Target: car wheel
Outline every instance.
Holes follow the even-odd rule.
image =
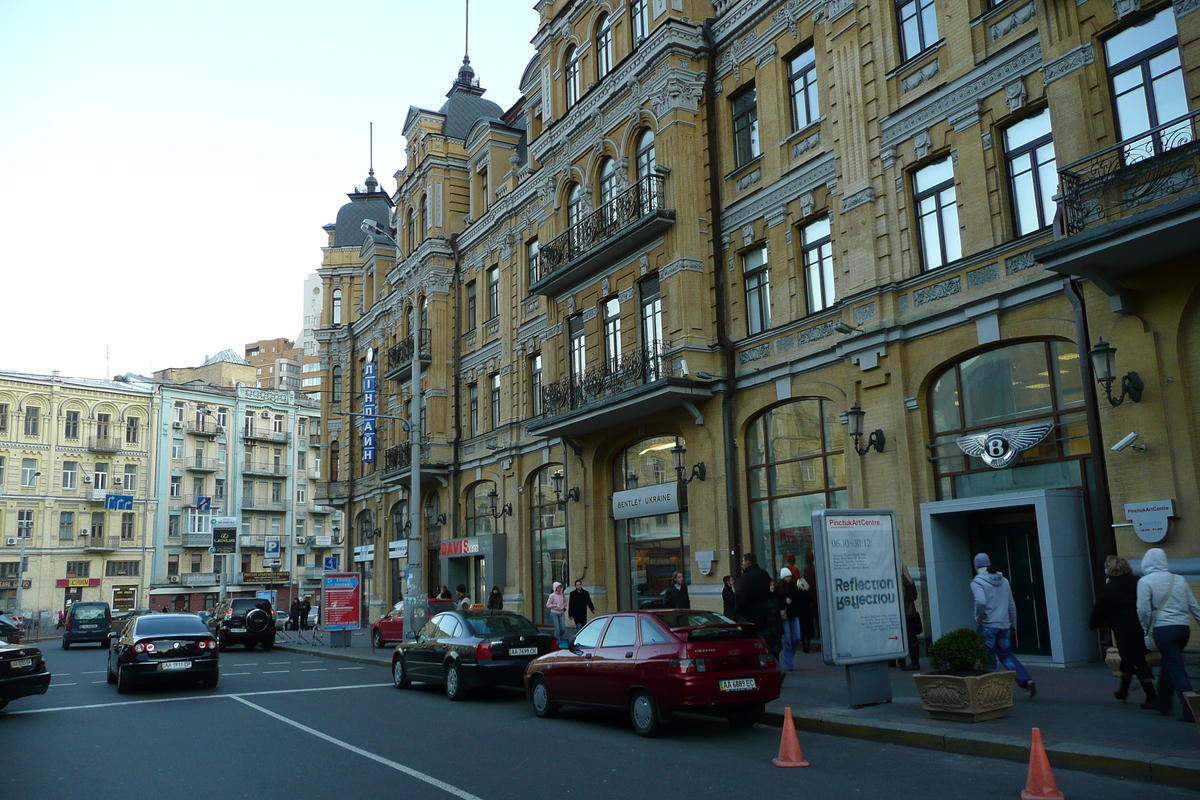
[[[112,642],[108,639],[104,639],[100,644],[102,649],[109,649]]]
[[[407,674],[406,667],[403,658],[397,657],[392,663],[393,682],[396,689],[407,689],[411,687],[411,681]]]
[[[245,621],[245,625],[248,631],[258,634],[266,630],[271,622],[266,612],[260,608],[253,608],[246,614]]]
[[[207,689],[217,688],[219,681],[219,672],[210,676],[207,676],[202,679],[202,686]]]
[[[0,710],[2,710],[7,706],[10,701],[6,699],[0,699]]]
[[[62,649],[67,651],[70,647],[70,645],[66,639],[64,638],[61,643]]]
[[[458,665],[452,663],[446,667],[445,678],[445,692],[447,697],[452,701],[459,701],[465,699],[467,691],[462,679],[462,674]]]
[[[553,701],[546,680],[540,677],[535,679],[530,694],[533,710],[538,717],[545,718],[551,718],[556,716],[560,708],[559,704]]]
[[[756,724],[761,717],[764,711],[764,706],[761,704],[753,704],[749,706],[740,707],[731,711],[727,714],[727,718],[732,727],[740,729],[749,728]]]
[[[272,650],[275,644],[274,639],[268,639],[261,642],[262,648],[266,653]]]
[[[251,650],[255,649],[257,642],[252,640],[243,643],[246,650]]]
[[[218,647],[219,651],[224,651],[228,648],[228,644],[224,636],[218,636]]]
[[[635,692],[630,700],[629,710],[632,726],[637,734],[644,737],[653,737],[658,735],[660,731],[662,720],[656,703],[651,695],[644,690]]]
[[[132,682],[128,677],[127,679],[125,671],[118,666],[118,672],[116,678],[116,687],[118,694],[125,694],[131,691],[132,687]]]
[[[377,649],[384,648],[385,642],[379,630],[377,629],[372,632],[372,646]]]

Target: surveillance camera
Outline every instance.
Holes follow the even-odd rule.
[[[1140,451],[1145,451],[1145,445],[1133,445],[1140,438],[1139,434],[1135,432],[1131,432],[1116,443],[1111,448],[1112,451],[1119,452],[1133,446]]]

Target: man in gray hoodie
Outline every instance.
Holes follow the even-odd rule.
[[[970,584],[974,600],[974,614],[978,628],[984,634],[986,647],[992,655],[1008,669],[1015,671],[1017,684],[1026,690],[1030,699],[1036,696],[1037,688],[1029,673],[1011,651],[1011,639],[1016,617],[1016,608],[1012,596],[1010,584],[1002,574],[992,568],[989,556],[985,553],[979,553],[974,558],[974,565],[977,573]]]
[[[1158,686],[1158,707],[1145,705],[1166,714],[1170,713],[1173,693],[1178,693],[1183,709],[1182,721],[1195,721],[1183,696],[1192,689],[1182,653],[1190,638],[1189,616],[1200,622],[1200,606],[1185,578],[1170,573],[1166,553],[1160,548],[1150,548],[1144,555],[1141,562],[1142,577],[1137,584],[1137,612],[1143,628],[1151,632],[1161,655],[1161,663]]]

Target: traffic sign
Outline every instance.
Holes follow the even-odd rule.
[[[197,511],[206,511],[211,510],[211,504],[212,498],[209,496],[202,496],[197,498],[196,507]]]
[[[105,494],[104,507],[107,510],[133,510],[133,495]]]

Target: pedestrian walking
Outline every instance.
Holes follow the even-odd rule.
[[[732,621],[736,621],[738,618],[736,607],[736,593],[734,587],[734,581],[732,575],[724,575],[723,580],[722,598],[723,604],[723,615]]]
[[[457,584],[456,589],[457,595],[455,599],[456,603],[455,608],[460,611],[469,611],[472,605],[472,601],[467,592],[467,587],[463,584]]]
[[[453,599],[451,593],[447,585],[442,585],[440,591],[437,596],[440,599]]]
[[[1006,668],[1015,671],[1017,684],[1032,698],[1037,695],[1037,686],[1025,668],[1011,651],[1011,639],[1016,620],[1016,610],[1008,580],[991,566],[990,557],[985,553],[978,553],[973,562],[977,573],[970,584],[974,600],[974,614],[979,629],[985,637],[985,645],[995,661],[1002,663]]]
[[[494,586],[488,597],[487,604],[487,608],[490,610],[503,610],[503,595],[498,586]]]
[[[919,634],[923,633],[923,625],[917,605],[918,593],[915,583],[908,570],[907,565],[902,564],[901,580],[903,593],[906,624],[907,640],[909,655],[907,664],[901,664],[901,668],[906,671],[915,671],[920,669],[920,660],[919,655],[920,647]]]
[[[305,595],[301,599],[298,622],[300,631],[309,629],[308,619],[312,606]]]
[[[1144,555],[1141,563],[1143,576],[1137,584],[1137,611],[1141,624],[1161,654],[1156,703],[1145,705],[1164,714],[1170,714],[1173,694],[1178,694],[1184,710],[1180,720],[1189,722],[1196,721],[1183,695],[1192,689],[1182,653],[1190,638],[1189,615],[1200,624],[1200,604],[1185,579],[1170,572],[1166,553],[1160,548],[1150,548]]]
[[[768,586],[767,609],[767,623],[760,631],[770,650],[774,655],[777,664],[781,664],[782,637],[783,623],[782,617],[783,611],[783,605],[778,593],[778,586],[774,580],[770,580]]]
[[[789,672],[793,671],[795,651],[801,647],[801,592],[797,584],[796,575],[786,566],[780,570],[775,595],[783,613],[781,635],[782,669]]]
[[[65,614],[63,610],[60,610],[57,615],[56,629],[60,629],[64,627],[65,621]]]
[[[550,612],[551,621],[553,626],[553,634],[557,640],[562,640],[567,638],[565,615],[567,602],[564,593],[563,583],[555,581],[552,586],[552,591],[545,605]]]
[[[1145,692],[1144,708],[1156,707],[1157,701],[1152,669],[1148,666],[1144,632],[1137,611],[1138,587],[1139,581],[1124,558],[1109,555],[1104,564],[1106,581],[1090,615],[1089,629],[1094,631],[1104,626],[1110,630],[1113,642],[1120,654],[1120,685],[1114,696],[1124,702],[1128,696],[1132,679],[1136,676]]]
[[[300,610],[301,606],[299,596],[293,599],[289,609],[289,618],[286,622],[285,627],[291,630],[299,630]]]
[[[749,552],[743,555],[742,565],[743,573],[737,582],[736,595],[736,609],[739,620],[755,624],[761,633],[767,626],[769,613],[768,600],[771,595],[770,583],[772,582],[768,573],[758,565],[756,554]]]
[[[676,609],[687,609],[691,608],[689,595],[687,587],[684,582],[684,576],[682,572],[676,571],[672,577],[672,582],[667,588],[664,593],[664,607]]]
[[[576,635],[586,623],[588,610],[595,614],[595,608],[589,593],[584,587],[581,579],[576,579],[574,589],[568,597],[568,615],[574,624]]]

